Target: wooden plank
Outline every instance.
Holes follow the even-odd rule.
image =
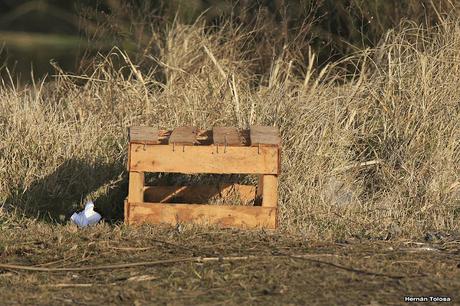
[[[128,172],[130,171],[130,163],[131,165],[130,160],[131,145],[132,144],[128,143],[127,161],[126,167]]]
[[[158,134],[158,129],[153,127],[138,126],[134,126],[129,128],[129,142],[134,143],[157,144],[159,143]]]
[[[267,145],[270,146],[279,146],[281,143],[281,139],[279,135],[278,127],[266,126],[250,126],[250,138],[251,146]]]
[[[144,187],[144,173],[142,172],[136,172],[130,171],[129,174],[129,180],[128,201],[131,202],[142,202],[144,201],[143,197]]]
[[[124,223],[127,224],[128,224],[129,216],[129,206],[128,201],[126,198],[124,201]]]
[[[213,130],[213,143],[217,145],[237,146],[241,146],[242,144],[240,133],[238,131],[235,127],[214,127]]]
[[[262,201],[262,206],[265,207],[277,207],[278,203],[278,177],[275,175],[263,175],[263,180]]]
[[[229,147],[225,150],[218,150],[213,146],[187,146],[173,149],[172,145],[151,145],[146,146],[135,144],[131,145],[130,159],[130,171],[188,173],[240,174],[278,174],[279,167],[278,158],[278,147]]]
[[[249,206],[204,205],[194,204],[171,204],[149,203],[129,203],[128,224],[135,224],[149,223],[158,224],[165,223],[173,225],[180,223],[215,224],[224,227],[259,228],[276,229],[277,208],[271,207]]]
[[[229,184],[224,184],[220,186],[210,186],[206,185],[190,186],[149,186],[144,188],[144,202],[155,202],[160,203],[181,201],[182,202],[198,204],[203,203],[207,203],[211,198],[216,197],[223,200],[235,200],[235,197],[243,203],[241,204],[248,204],[255,199],[256,187],[251,185]]]
[[[257,190],[256,196],[261,198],[263,195],[263,179],[264,175],[258,175],[258,179]]]
[[[178,127],[173,130],[169,139],[169,144],[190,145],[194,145],[197,141],[196,137],[197,135],[197,127],[185,126],[183,127]]]

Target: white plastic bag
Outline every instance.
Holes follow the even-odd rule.
[[[100,214],[94,211],[94,204],[91,200],[85,204],[85,208],[82,212],[75,213],[71,216],[71,220],[78,226],[82,228],[88,226],[95,224],[99,222],[101,218]]]

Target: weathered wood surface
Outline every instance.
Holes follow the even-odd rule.
[[[190,145],[194,145],[197,141],[196,137],[197,135],[197,127],[185,126],[183,127],[178,127],[173,130],[170,136],[169,140],[169,144]]]
[[[128,203],[126,208],[128,217],[127,224],[138,224],[147,223],[158,224],[165,223],[174,225],[182,223],[215,224],[224,227],[261,228],[273,229],[276,228],[276,208],[272,207],[248,206],[199,205],[197,204],[171,204],[149,203]]]
[[[275,175],[263,175],[262,181],[263,179],[262,200],[262,206],[265,207],[277,207],[278,203],[278,177]]]
[[[263,174],[259,174],[257,177],[257,185],[256,196],[261,198],[263,194],[263,179],[264,175]]]
[[[129,140],[131,143],[154,144],[200,145],[210,145],[245,146],[249,145],[254,146],[266,145],[267,146],[280,146],[281,140],[277,127],[255,125],[250,127],[250,130],[239,130],[234,127],[213,127],[212,131],[198,131],[197,127],[188,126],[178,127],[171,131],[159,130],[153,127],[148,127],[134,126],[129,128]]]
[[[148,127],[131,127],[129,133],[130,142],[128,148],[129,192],[124,209],[126,224],[153,223],[163,223],[176,224],[180,222],[189,222],[207,224],[214,224],[225,227],[260,228],[272,229],[277,227],[278,176],[280,169],[281,138],[276,127],[253,126],[248,130],[238,130],[233,127],[216,127],[211,131],[199,131],[193,127],[179,127],[172,131],[161,131]],[[259,176],[259,187],[231,184],[220,186],[144,186],[144,172],[197,173],[230,174],[255,174]],[[199,205],[215,198],[219,202],[228,205]],[[176,202],[192,204],[180,204]]]
[[[281,144],[281,140],[278,129],[277,127],[267,126],[259,126],[255,125],[250,127],[250,138],[251,146],[267,145],[272,146],[278,146]]]
[[[129,205],[130,207],[128,200],[129,199],[125,199],[124,204],[124,222],[125,224],[129,224],[129,219],[130,221],[129,214]]]
[[[143,197],[144,189],[144,173],[142,172],[138,172],[130,171],[129,174],[129,184],[128,201],[131,202],[142,202],[144,201]]]
[[[129,128],[129,142],[134,143],[156,144],[160,143],[159,142],[158,135],[158,129],[153,127],[138,126],[134,126]]]
[[[189,186],[149,186],[144,188],[144,202],[153,202],[157,203],[174,202],[178,201],[178,199],[186,203],[191,203],[195,204],[206,203],[213,197],[217,197],[224,200],[234,200],[236,196],[243,204],[247,204],[254,200],[255,198],[256,187],[251,185],[229,184],[225,184],[218,186],[209,186],[205,185]]]
[[[234,127],[214,127],[213,130],[213,140],[214,144],[218,145],[237,146],[241,146],[242,144],[240,134],[236,128]]]
[[[224,150],[217,151],[213,146],[190,146],[176,147],[173,151],[173,146],[167,145],[163,145],[147,146],[132,144],[130,155],[130,171],[185,173],[204,173],[227,174],[278,174],[279,167],[277,147],[228,147]]]

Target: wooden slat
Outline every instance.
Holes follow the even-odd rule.
[[[158,134],[158,129],[153,127],[135,126],[129,128],[129,141],[132,143],[158,144],[159,143]]]
[[[256,196],[260,198],[263,196],[263,179],[264,175],[263,174],[259,174],[258,177],[257,191]]]
[[[129,174],[129,187],[128,200],[131,202],[139,202],[143,201],[144,181],[145,177],[143,172],[138,172],[130,171]]]
[[[267,145],[272,146],[279,146],[281,142],[281,137],[280,139],[278,128],[270,126],[250,126],[250,136],[251,146]]]
[[[279,169],[278,156],[279,148],[271,146],[261,147],[227,147],[226,150],[218,150],[213,146],[187,146],[173,149],[172,145],[153,145],[147,146],[132,144],[130,155],[130,171],[159,172],[186,173],[204,173],[227,174],[278,174]]]
[[[276,228],[276,221],[277,209],[273,207],[247,206],[208,205],[188,204],[171,204],[149,203],[128,203],[128,224],[134,224],[151,223],[156,224],[165,223],[175,225],[182,222],[204,224],[215,224],[224,227],[263,228],[272,229]]]
[[[197,128],[188,126],[183,126],[185,127],[178,127],[174,129],[169,139],[169,144],[191,145],[192,145],[196,144]]]
[[[276,207],[278,204],[278,177],[275,175],[263,175],[263,180],[262,201],[262,206],[265,207]]]
[[[224,200],[234,200],[236,196],[243,204],[247,204],[255,199],[256,187],[251,185],[229,184],[223,184],[225,185],[217,186],[200,185],[192,186],[149,186],[144,188],[144,202],[158,202],[162,203],[169,202],[175,202],[178,198],[182,202],[198,204],[203,203],[207,203],[212,197],[218,197]]]
[[[213,143],[219,145],[235,146],[239,146],[242,145],[241,139],[240,135],[238,131],[235,127],[214,127],[213,130]]]

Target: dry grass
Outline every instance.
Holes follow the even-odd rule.
[[[311,64],[306,71],[288,49],[273,60],[269,75],[255,75],[256,68],[247,47],[254,45],[253,33],[227,26],[209,33],[199,21],[193,25],[174,24],[166,33],[159,33],[158,70],[148,72],[132,63],[123,51],[116,49],[107,56],[96,58],[92,75],[70,76],[61,71],[53,81],[17,88],[10,79],[3,79],[0,90],[0,203],[5,203],[1,222],[7,222],[15,208],[29,216],[49,215],[54,218],[74,211],[85,198],[93,198],[105,218],[119,218],[126,185],[126,130],[132,124],[153,125],[165,128],[189,124],[204,128],[220,125],[247,126],[254,123],[280,126],[283,138],[283,151],[280,204],[282,229],[315,238],[336,239],[351,236],[385,238],[390,234],[408,237],[419,236],[428,230],[458,231],[460,215],[460,30],[457,20],[445,21],[440,28],[423,29],[413,24],[404,24],[399,31],[388,33],[378,48],[360,52],[344,61],[356,65],[358,73],[350,75],[339,69],[339,63],[332,63],[321,70],[315,70],[314,55],[310,55]]]
[[[372,242],[355,239],[340,243],[315,242],[282,233],[267,234],[261,231],[238,231],[186,226],[180,231],[168,228],[146,226],[134,228],[104,224],[81,230],[72,225],[55,225],[22,222],[0,232],[0,296],[4,304],[36,305],[115,304],[145,305],[156,304],[179,305],[233,305],[237,304],[266,305],[400,305],[406,295],[421,296],[425,295],[446,296],[457,302],[459,297],[460,273],[458,266],[458,241],[435,241],[427,243],[417,243],[405,241]],[[4,263],[48,270],[47,272],[25,271],[12,267],[6,268]],[[101,265],[109,269],[89,269]],[[187,261],[198,257],[202,260]]]

